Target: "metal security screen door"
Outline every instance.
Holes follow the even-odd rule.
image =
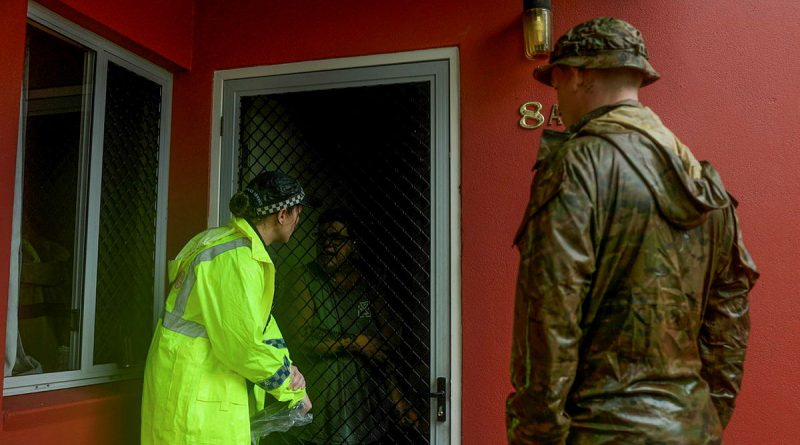
[[[300,180],[315,207],[303,211],[300,224],[288,244],[270,246],[270,254],[278,269],[275,314],[294,360],[306,378],[315,418],[313,424],[269,437],[269,443],[341,443],[449,444],[450,416],[450,272],[449,61],[443,60],[228,80],[224,82],[219,214],[221,225],[229,219],[228,198],[261,171],[279,169]]]

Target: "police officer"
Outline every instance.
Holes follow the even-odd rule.
[[[275,267],[266,249],[272,242],[287,242],[298,225],[306,194],[297,181],[279,171],[261,173],[249,183],[247,188],[233,196],[229,206],[233,216],[227,226],[210,229],[195,236],[169,265],[170,288],[163,316],[158,325],[148,354],[144,381],[141,438],[143,444],[187,444],[204,443],[245,445],[250,443],[250,415],[264,405],[264,391],[293,407],[303,402],[299,409],[305,411],[311,408],[302,375],[293,365],[280,331],[271,313],[275,280]]]
[[[578,24],[558,40],[548,64],[534,70],[535,79],[555,89],[567,131],[543,133],[529,205],[515,241],[521,255],[516,296],[511,368],[514,391],[507,400],[508,440],[514,444],[716,444],[722,441],[722,430],[729,421],[739,389],[749,327],[748,294],[759,274],[743,243],[733,202],[711,164],[696,161],[690,150],[677,139],[651,110],[638,102],[638,89],[658,80],[639,31],[622,20],[605,17]]]

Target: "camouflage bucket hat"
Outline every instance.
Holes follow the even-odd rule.
[[[641,33],[630,24],[622,20],[609,17],[602,17],[593,19],[575,26],[559,38],[547,64],[536,68],[533,73],[535,79],[551,87],[551,78],[552,70],[556,65],[560,65],[591,69],[616,68],[631,68],[640,71],[643,76],[642,87],[657,81],[661,77],[648,62],[648,56]]]

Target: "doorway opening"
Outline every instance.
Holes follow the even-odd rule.
[[[315,206],[303,211],[301,223],[289,243],[269,249],[278,271],[275,315],[297,366],[305,375],[316,421],[273,439],[277,443],[382,443],[415,444],[448,443],[451,423],[448,410],[451,370],[450,304],[451,274],[451,200],[448,61],[434,61],[248,78],[224,81],[220,197],[223,204],[261,171],[279,169],[300,180]],[[218,206],[221,224],[229,218],[224,205]]]

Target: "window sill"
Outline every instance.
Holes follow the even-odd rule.
[[[106,411],[108,407],[123,404],[127,405],[134,404],[138,406],[141,396],[142,380],[128,380],[117,382],[52,391],[3,397],[3,430],[8,431],[41,427],[43,423],[55,421],[61,422],[78,418],[97,415]]]

